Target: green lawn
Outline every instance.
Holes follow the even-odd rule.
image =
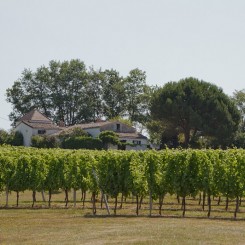
[[[26,192],[20,194],[20,208],[15,208],[15,192],[10,195],[10,208],[4,209],[5,194],[0,197],[0,215],[1,219],[0,230],[0,244],[98,244],[235,244],[245,244],[245,220],[244,203],[242,206],[237,220],[232,219],[234,206],[232,202],[228,213],[224,209],[224,200],[220,206],[215,205],[210,219],[206,218],[206,211],[202,212],[197,200],[189,199],[185,218],[180,217],[182,213],[179,205],[174,197],[167,197],[161,218],[158,214],[157,203],[154,204],[153,217],[148,217],[149,213],[147,199],[143,205],[139,217],[135,217],[135,204],[131,203],[132,199],[128,200],[123,209],[119,210],[117,216],[107,217],[105,208],[101,209],[99,203],[97,203],[97,215],[93,216],[90,202],[88,197],[83,210],[80,201],[74,209],[71,202],[68,209],[64,208],[64,193],[55,194],[53,198],[52,208],[48,209],[47,204],[40,201],[41,195],[38,193],[37,197],[39,201],[33,209],[31,207],[31,192]],[[108,201],[111,208],[113,207],[112,199]]]
[[[10,209],[6,210],[0,210],[1,221],[0,232],[0,244],[244,244],[245,238],[245,221],[220,220],[193,218],[157,218],[125,216],[117,217],[86,216],[86,211],[79,209],[39,209],[35,210],[17,209]]]

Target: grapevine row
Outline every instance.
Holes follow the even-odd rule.
[[[114,213],[116,214],[119,193],[124,197],[131,195],[136,197],[137,204],[136,211],[138,216],[140,199],[147,196],[150,201],[150,212],[151,212],[153,200],[159,200],[159,214],[161,211],[164,197],[167,193],[176,195],[182,199],[183,213],[184,217],[186,209],[186,197],[191,196],[196,197],[200,192],[207,196],[208,204],[208,216],[210,216],[212,206],[211,203],[212,197],[223,196],[227,198],[236,200],[236,207],[234,213],[235,218],[239,207],[239,200],[245,196],[245,150],[241,149],[215,150],[175,150],[153,151],[135,152],[137,151],[102,151],[47,149],[41,149],[18,147],[0,147],[0,191],[6,191],[6,207],[8,204],[8,193],[12,191],[17,192],[17,206],[18,204],[19,192],[30,190],[33,194],[33,206],[35,203],[35,193],[46,191],[49,193],[49,206],[51,205],[52,193],[61,189],[65,191],[66,206],[68,201],[68,193],[72,188],[74,191],[74,200],[76,200],[76,190],[82,190],[84,201],[86,192],[92,193],[93,207],[93,212],[96,213],[95,196],[100,192],[109,196],[115,199],[115,204]]]

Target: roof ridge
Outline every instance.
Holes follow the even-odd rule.
[[[32,122],[37,121],[41,122],[40,121],[52,123],[52,121],[45,115],[38,110],[38,109],[35,108],[33,109],[21,117],[18,121],[27,121]]]

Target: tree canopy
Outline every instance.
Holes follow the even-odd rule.
[[[165,125],[166,130],[170,129],[178,134],[178,135],[183,134],[184,138],[184,145],[188,146],[192,140],[198,135],[200,137],[210,137],[213,141],[213,145],[220,146],[227,146],[231,141],[231,139],[238,128],[240,118],[240,114],[237,108],[231,99],[219,88],[213,84],[190,77],[190,78],[183,79],[178,82],[170,82],[155,91],[152,97],[150,112],[153,119],[159,121]]]
[[[14,125],[17,119],[35,107],[55,122],[64,121],[66,126],[82,123],[92,122],[102,117],[106,119],[127,116],[130,120],[139,122],[144,120],[147,102],[144,93],[147,87],[145,81],[146,77],[144,72],[138,69],[130,71],[128,77],[123,77],[115,70],[95,70],[93,67],[87,68],[83,61],[76,60],[62,62],[56,61],[50,61],[49,66],[42,66],[33,71],[26,69],[23,71],[21,76],[14,84],[11,88],[7,89],[7,101],[12,104],[13,110],[10,115],[10,119]]]

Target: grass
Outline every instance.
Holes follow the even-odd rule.
[[[157,203],[154,204],[153,217],[148,217],[149,213],[147,199],[145,199],[139,217],[135,217],[135,203],[132,204],[132,199],[128,200],[122,209],[118,209],[117,216],[107,216],[105,208],[101,209],[97,203],[97,216],[92,215],[92,205],[88,198],[83,209],[80,202],[77,203],[77,207],[73,208],[71,202],[68,209],[64,207],[64,193],[60,193],[54,194],[53,199],[52,206],[49,210],[46,203],[41,202],[41,195],[38,193],[37,197],[38,201],[33,209],[31,207],[31,192],[20,193],[20,204],[19,208],[15,208],[15,193],[11,194],[9,199],[10,205],[9,209],[4,208],[5,195],[0,196],[0,215],[1,219],[0,228],[0,244],[98,244],[244,244],[245,238],[245,210],[244,205],[241,206],[237,221],[233,219],[234,203],[231,203],[228,213],[224,209],[224,199],[219,207],[217,204],[212,207],[213,211],[210,219],[206,218],[206,212],[202,211],[199,205],[197,205],[198,201],[191,198],[187,200],[187,210],[185,219],[181,217],[180,205],[177,203],[176,198],[168,196],[164,204],[162,217],[158,216]],[[113,205],[112,200],[108,200],[111,209]]]

